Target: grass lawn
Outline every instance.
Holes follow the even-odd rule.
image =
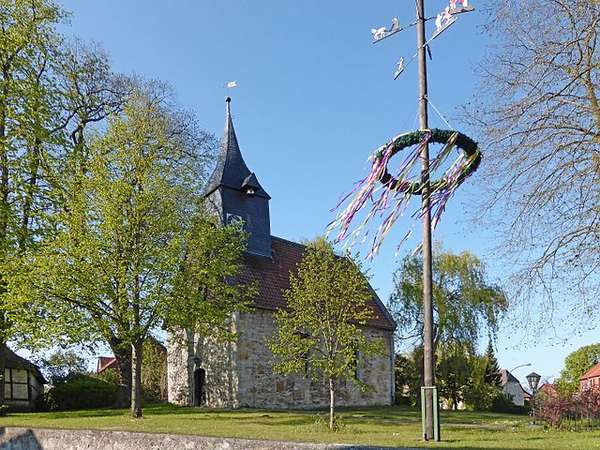
[[[325,411],[280,411],[248,409],[234,410],[212,410],[196,408],[183,408],[167,405],[155,405],[144,408],[144,420],[134,420],[128,417],[128,411],[107,409],[70,412],[36,413],[19,413],[0,418],[0,426],[117,430],[187,434],[222,437],[234,437],[273,440],[348,443],[378,446],[477,449],[585,449],[600,448],[600,431],[576,432],[560,431],[546,431],[539,427],[530,427],[528,417],[493,413],[455,412],[442,412],[442,443],[425,443],[420,440],[420,413],[412,408],[394,407],[351,409],[340,410],[342,429],[334,434],[326,430],[327,417]]]

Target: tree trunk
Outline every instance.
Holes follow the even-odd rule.
[[[131,415],[135,418],[142,418],[142,409],[141,386],[142,376],[141,378],[143,345],[142,341],[138,341],[132,344],[132,367],[131,400]]]
[[[110,345],[117,362],[117,368],[120,384],[115,402],[113,406],[116,408],[125,408],[129,406],[131,401],[132,371],[132,359],[131,346],[126,346],[124,349],[121,341],[115,338],[110,340]]]
[[[329,427],[330,431],[334,431],[336,429],[335,416],[335,388],[336,390],[335,381],[331,378],[329,379],[330,401],[330,408],[329,423]]]
[[[6,345],[4,342],[0,342],[0,408],[5,402],[5,379],[6,357],[7,354],[6,349]]]

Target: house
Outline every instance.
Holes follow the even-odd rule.
[[[507,369],[500,369],[501,381],[501,385],[503,394],[511,401],[516,405],[521,406],[525,405],[525,399],[530,397],[530,394],[525,391],[522,386],[518,379],[513,376]]]
[[[592,388],[600,388],[600,362],[591,368],[580,377],[580,390]]]
[[[4,353],[5,363],[6,361],[4,376],[4,388],[5,402],[11,409],[29,411],[34,410],[36,406],[36,400],[43,394],[44,386],[47,382],[37,366],[24,358],[21,357],[12,351],[6,346],[2,346],[0,350]]]
[[[170,402],[182,405],[217,407],[310,408],[328,405],[330,395],[325,387],[301,376],[283,376],[273,372],[273,357],[265,343],[275,333],[274,312],[287,306],[282,291],[288,288],[290,271],[295,271],[305,252],[305,245],[271,235],[269,206],[270,196],[260,183],[256,174],[249,170],[241,154],[231,114],[229,97],[227,101],[225,130],[217,164],[204,193],[205,198],[223,225],[241,219],[249,236],[239,282],[258,282],[260,292],[254,300],[252,311],[235,313],[232,322],[237,335],[233,342],[223,343],[217,342],[209,336],[199,336],[188,330],[168,335],[168,398]],[[396,324],[374,291],[369,307],[374,311],[365,333],[384,342],[385,355],[363,359],[359,361],[360,379],[373,388],[364,392],[349,382],[341,386],[338,405],[389,405],[393,403],[394,391],[394,365],[393,332]]]

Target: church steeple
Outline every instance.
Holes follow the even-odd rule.
[[[216,166],[209,180],[204,196],[220,216],[222,223],[226,224],[234,220],[243,220],[245,229],[249,234],[247,246],[247,251],[259,255],[271,257],[271,246],[269,204],[270,196],[261,186],[255,174],[249,170],[242,156],[235,131],[231,113],[231,97],[226,98],[226,118],[223,141],[222,141]]]
[[[252,189],[251,195],[255,195],[269,199],[271,198],[267,192],[262,188],[255,174],[249,170],[242,156],[239,146],[233,123],[231,112],[231,98],[227,96],[226,103],[226,120],[223,138],[216,167],[208,183],[205,196],[207,196],[221,186],[246,192]]]

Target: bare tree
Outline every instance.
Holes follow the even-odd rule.
[[[497,225],[502,244],[500,248],[513,268],[517,296],[543,298],[549,301],[543,309],[552,313],[555,299],[569,301],[570,313],[592,311],[598,299],[600,256],[600,107],[598,95],[600,88],[598,38],[600,30],[600,3],[596,0],[514,0],[505,2],[488,2],[486,32],[491,35],[494,44],[481,66],[481,81],[476,100],[466,107],[468,122],[479,130],[481,147],[485,148],[486,162],[482,168],[484,192],[478,210],[489,214]]]

